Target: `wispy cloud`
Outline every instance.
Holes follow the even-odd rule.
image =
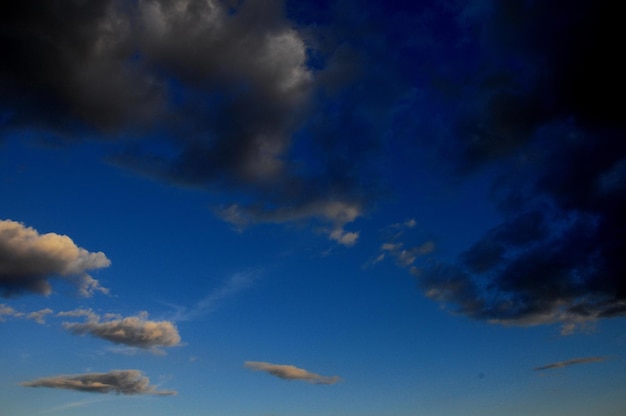
[[[62,405],[47,409],[38,413],[42,414],[46,414],[64,411],[68,409],[72,409],[76,408],[83,407],[96,403],[102,402],[108,399],[105,398],[98,398],[94,399],[75,401],[66,403]]]
[[[107,289],[101,286],[99,282],[86,273],[89,270],[104,268],[110,266],[110,260],[101,252],[90,252],[78,246],[67,236],[54,233],[40,234],[34,229],[12,220],[0,220],[0,256],[3,260],[0,264],[0,296],[9,297],[26,293],[33,293],[43,295],[49,295],[52,290],[49,280],[59,278],[74,284],[81,295],[87,297],[97,292],[108,293]]]
[[[410,269],[415,268],[415,262],[421,257],[425,256],[434,252],[436,248],[435,241],[428,239],[422,239],[421,243],[415,245],[404,242],[406,232],[416,227],[417,223],[416,219],[409,219],[400,223],[395,223],[385,227],[384,231],[387,235],[383,243],[377,256],[363,265],[364,268],[372,266],[384,260],[389,257],[393,258],[399,266]]]
[[[262,371],[285,380],[299,380],[308,382],[314,384],[334,384],[342,380],[339,376],[322,376],[294,366],[292,365],[286,365],[274,364],[266,362],[246,361],[244,367],[257,371]]]
[[[46,315],[53,314],[53,309],[45,308],[37,311],[29,312],[28,313],[15,310],[15,309],[5,304],[0,304],[0,322],[4,321],[8,317],[12,318],[16,318],[27,319],[32,320],[40,324],[45,324],[45,319]]]
[[[175,309],[175,314],[169,318],[173,321],[186,321],[196,319],[205,315],[211,312],[225,299],[231,297],[244,290],[250,288],[259,277],[261,273],[259,270],[238,272],[231,275],[219,286],[213,289],[206,297],[202,299],[190,308],[174,305],[168,305]]]
[[[85,316],[87,321],[83,323],[71,323],[67,322],[63,324],[65,329],[76,335],[89,335],[109,341],[116,344],[122,344],[132,347],[147,349],[151,349],[158,353],[163,353],[156,347],[170,347],[180,345],[181,338],[175,324],[169,321],[149,321],[147,312],[143,312],[137,316],[124,317],[110,316],[101,317],[90,310],[79,309],[74,311],[58,313],[58,316],[72,317]]]
[[[112,393],[128,395],[147,394],[164,396],[177,394],[177,391],[165,390],[157,390],[155,386],[149,384],[149,378],[143,375],[142,371],[136,370],[113,370],[107,373],[89,373],[73,375],[61,375],[52,377],[40,378],[32,381],[20,383],[24,387],[41,387],[56,388],[87,392],[100,393]]]
[[[564,361],[557,362],[542,366],[533,368],[534,370],[539,371],[562,368],[574,365],[606,361],[609,357],[603,357],[589,357],[572,359]]]

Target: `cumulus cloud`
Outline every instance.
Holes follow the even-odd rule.
[[[300,380],[315,384],[334,384],[342,380],[337,376],[322,376],[296,367],[292,365],[281,365],[264,362],[250,361],[245,361],[244,366],[255,371],[262,371],[285,380]]]
[[[62,375],[37,379],[32,381],[20,383],[24,387],[41,387],[56,388],[95,393],[112,393],[128,395],[146,394],[163,396],[176,395],[177,391],[165,390],[158,390],[155,386],[151,385],[148,377],[144,376],[142,372],[138,370],[113,370],[106,373],[89,373],[73,375]]]
[[[90,310],[77,309],[79,310],[59,313],[58,316],[67,317],[77,317],[82,316],[86,317],[86,322],[82,323],[65,322],[62,327],[76,335],[90,335],[117,344],[122,344],[132,347],[147,349],[156,349],[160,347],[170,347],[180,345],[181,338],[175,324],[169,321],[153,321],[147,319],[148,315],[145,311],[137,316],[124,317],[110,316],[101,317]]]
[[[398,88],[395,75],[386,69],[373,74],[356,70],[370,58],[356,56],[344,37],[352,31],[332,34],[288,18],[283,0],[250,0],[243,2],[225,2],[217,0],[143,0],[130,3],[120,0],[92,2],[48,2],[42,6],[35,0],[26,0],[18,4],[9,2],[0,7],[0,47],[9,58],[0,62],[0,77],[2,118],[0,137],[26,133],[67,141],[96,137],[112,141],[109,160],[120,166],[172,184],[235,192],[238,208],[221,210],[222,217],[234,223],[301,221],[312,218],[330,223],[329,238],[342,245],[354,245],[359,232],[343,230],[343,225],[362,215],[360,207],[353,219],[335,223],[332,204],[363,205],[379,189],[375,175],[359,175],[359,171],[373,171],[368,159],[385,131],[385,116]],[[365,48],[362,53],[378,52],[370,59],[382,68],[389,62],[380,56],[387,49],[379,46]],[[339,102],[340,106],[329,105],[330,89]],[[343,88],[331,87],[340,79]],[[354,146],[352,137],[359,137],[359,145]]]
[[[107,289],[102,287],[98,282],[85,272],[110,266],[110,260],[101,252],[90,252],[78,246],[67,236],[53,233],[39,234],[36,230],[21,223],[10,220],[0,220],[0,292],[2,296],[9,297],[29,292],[44,295],[50,294],[52,290],[49,280],[56,279],[67,281],[77,286],[79,293],[84,296],[90,296],[96,292],[108,293]]]
[[[542,366],[534,368],[534,370],[539,371],[562,368],[573,365],[583,364],[597,362],[601,362],[607,360],[607,357],[587,357],[583,358],[579,358],[563,361],[557,362]]]

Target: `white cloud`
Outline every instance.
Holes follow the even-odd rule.
[[[32,228],[11,220],[1,220],[0,225],[0,294],[7,297],[27,292],[45,295],[51,294],[50,279],[59,278],[67,281],[75,285],[82,296],[90,296],[96,292],[108,292],[96,280],[86,273],[89,270],[104,268],[110,266],[110,260],[101,252],[90,252],[76,245],[68,236],[52,233],[40,234]]]
[[[155,349],[159,347],[170,347],[180,345],[181,338],[175,324],[169,321],[152,321],[147,319],[148,314],[144,312],[137,316],[101,320],[99,316],[88,310],[78,310],[61,313],[57,316],[86,316],[87,322],[81,323],[63,323],[64,328],[76,335],[84,335],[88,334],[117,344],[123,344],[132,347],[147,349]]]
[[[356,242],[359,236],[359,232],[345,232],[342,227],[337,229],[333,230],[330,234],[329,238],[338,242],[338,243],[348,247],[353,246]]]
[[[299,380],[308,382],[314,384],[334,384],[340,381],[342,379],[337,376],[322,376],[294,366],[292,365],[284,365],[253,361],[246,361],[244,364],[245,367],[257,371],[262,371],[285,380]]]

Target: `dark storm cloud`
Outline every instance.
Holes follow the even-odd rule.
[[[0,8],[0,53],[3,58],[0,64],[0,82],[3,92],[0,102],[0,109],[3,113],[4,130],[20,129],[49,130],[51,134],[72,135],[82,128],[92,126],[109,129],[153,115],[160,105],[160,88],[156,80],[129,59],[135,51],[130,24],[121,1],[78,2],[74,1],[44,2],[27,0],[22,2],[3,2]]]
[[[56,279],[68,281],[76,286],[80,294],[84,296],[89,296],[98,291],[106,293],[109,291],[101,286],[98,282],[85,272],[110,266],[110,260],[101,252],[90,252],[76,245],[68,236],[52,233],[40,234],[33,228],[11,220],[0,220],[0,295],[7,297],[29,293],[44,295],[50,294],[52,290],[49,280]]]
[[[334,384],[342,380],[337,376],[322,376],[294,366],[292,365],[283,365],[264,362],[246,361],[244,364],[245,367],[257,371],[263,371],[282,379],[289,380],[299,380],[308,382],[314,384]]]
[[[147,313],[143,313],[138,316],[121,317],[111,317],[101,320],[99,316],[88,310],[78,310],[67,312],[61,312],[58,316],[69,317],[86,316],[87,322],[83,323],[63,323],[65,329],[76,335],[83,335],[87,334],[117,344],[121,344],[144,349],[154,349],[158,347],[172,347],[180,344],[181,340],[179,333],[175,325],[169,321],[153,321],[147,319]]]
[[[573,365],[590,363],[597,362],[601,362],[607,360],[607,357],[586,357],[584,358],[580,358],[557,362],[542,366],[534,368],[534,370],[539,371],[562,368]]]
[[[564,324],[563,331],[570,332],[578,322],[626,314],[626,220],[623,214],[626,210],[626,121],[616,104],[624,98],[624,62],[617,56],[621,46],[619,13],[610,2],[528,2],[512,0],[493,3],[493,8],[478,14],[471,23],[479,34],[483,60],[473,79],[455,98],[464,98],[449,155],[455,155],[459,172],[473,172],[488,164],[503,168],[493,187],[493,194],[507,220],[489,231],[461,255],[455,264],[434,263],[420,271],[418,281],[428,296],[453,306],[458,313],[499,323],[525,325],[560,322]]]
[[[0,64],[0,110],[2,135],[29,134],[48,139],[117,138],[110,160],[119,165],[173,184],[237,192],[239,211],[245,213],[247,223],[294,221],[311,216],[327,223],[327,236],[345,246],[355,243],[358,233],[343,230],[344,223],[327,217],[325,204],[363,205],[372,192],[372,177],[359,174],[368,167],[369,151],[383,129],[380,124],[397,89],[385,60],[379,59],[386,45],[361,48],[348,44],[358,36],[312,27],[300,27],[286,18],[282,1],[161,0],[81,2],[67,0],[44,3],[30,0],[0,5],[0,52],[4,58]],[[377,61],[375,72],[357,69],[370,66]],[[333,104],[329,104],[327,89],[332,91]],[[314,63],[319,55],[323,64]]]
[[[58,388],[85,392],[100,393],[112,393],[128,395],[147,394],[163,396],[176,395],[176,391],[162,390],[157,390],[155,386],[149,384],[150,380],[138,370],[113,370],[107,373],[89,373],[74,375],[64,375],[42,378],[27,382],[23,382],[21,385],[27,387],[39,387]]]

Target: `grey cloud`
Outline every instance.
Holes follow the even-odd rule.
[[[596,362],[600,362],[604,361],[608,359],[607,357],[586,357],[584,358],[580,358],[572,359],[564,361],[557,362],[542,366],[534,368],[534,370],[539,371],[562,368],[573,365],[583,364]]]
[[[112,393],[128,395],[146,394],[163,396],[176,395],[176,391],[164,390],[157,390],[155,386],[149,384],[149,378],[143,375],[141,371],[137,370],[113,370],[106,373],[89,373],[73,375],[64,375],[42,378],[27,382],[20,383],[24,387],[39,387],[58,388],[85,392],[100,393]]]
[[[32,228],[11,220],[1,220],[0,225],[0,292],[2,296],[9,297],[27,292],[45,295],[51,294],[50,279],[62,279],[75,285],[82,296],[89,296],[96,292],[108,293],[108,290],[100,286],[99,282],[85,272],[110,266],[110,260],[101,252],[90,252],[76,245],[68,236],[52,233],[40,234]]]
[[[352,111],[352,104],[343,105],[342,116],[333,120],[328,131],[323,131],[329,123],[308,123],[314,113],[320,121],[333,112],[316,101],[324,83],[323,69],[311,69],[308,64],[316,30],[300,27],[286,18],[283,1],[252,0],[228,3],[217,0],[144,0],[130,3],[122,0],[91,2],[51,1],[42,6],[35,0],[0,5],[0,51],[7,57],[0,64],[0,84],[6,92],[0,100],[4,120],[0,134],[26,133],[68,141],[91,137],[114,139],[109,160],[120,166],[173,184],[215,190],[234,189],[245,197],[246,223],[262,222],[268,214],[273,222],[297,221],[308,217],[285,213],[290,209],[332,223],[330,238],[349,247],[359,236],[310,209],[329,200],[364,203],[371,187],[355,174],[355,166],[365,166],[367,150],[377,135],[356,120],[344,120]],[[364,146],[353,147],[341,130],[356,128]],[[365,112],[377,115],[383,105]],[[362,82],[376,86],[373,77]],[[349,83],[352,70],[342,76]],[[344,42],[336,36],[335,46]],[[338,56],[331,49],[324,53]]]
[[[322,376],[296,367],[292,365],[281,365],[264,362],[250,361],[245,361],[244,366],[253,370],[266,372],[274,376],[287,380],[300,380],[315,384],[334,384],[342,380],[337,376]]]
[[[383,260],[386,253],[389,253],[396,261],[398,265],[408,268],[414,265],[417,259],[431,253],[435,250],[436,246],[434,241],[429,240],[412,247],[405,247],[405,243],[397,241],[397,237],[393,242],[387,242],[382,244],[380,248],[381,252],[376,259],[371,263],[377,263]]]
[[[67,322],[63,324],[65,329],[76,335],[89,335],[106,340],[110,342],[145,349],[155,349],[159,347],[170,347],[180,345],[181,338],[175,324],[169,321],[153,321],[147,319],[147,313],[129,317],[121,318],[113,317],[101,320],[99,316],[88,310],[78,310],[59,314],[59,316],[87,316],[87,322],[81,323],[71,323]]]
[[[46,308],[40,310],[28,313],[26,316],[27,319],[31,319],[40,324],[44,324],[45,322],[45,316],[53,313],[53,309]]]
[[[5,320],[7,316],[10,317],[15,316],[16,312],[15,309],[9,306],[4,304],[0,304],[0,322]]]
[[[354,221],[362,214],[363,208],[361,203],[354,201],[335,200],[331,199],[321,200],[314,199],[304,204],[297,206],[268,209],[260,206],[242,206],[235,204],[217,209],[216,214],[226,221],[239,227],[244,227],[250,223],[274,223],[303,221],[312,217],[332,224],[331,228],[324,228],[330,239],[346,246],[351,246],[355,244],[359,236],[359,232],[351,232],[344,229],[345,225]]]
[[[129,61],[135,47],[132,37],[132,28],[121,1],[109,0],[86,4],[68,1],[42,3],[27,0],[19,3],[6,2],[0,6],[0,47],[5,58],[0,66],[0,84],[5,92],[0,100],[0,104],[8,110],[7,129],[13,131],[25,128],[39,129],[63,136],[74,136],[84,128],[94,126],[100,129],[111,130],[155,115],[161,106],[162,89],[152,75],[141,70],[141,65]]]
[[[45,324],[45,319],[46,315],[53,314],[53,309],[45,308],[37,311],[29,312],[29,313],[17,311],[13,308],[9,306],[4,304],[0,304],[0,321],[6,320],[6,317],[20,318],[32,320],[40,324]]]

